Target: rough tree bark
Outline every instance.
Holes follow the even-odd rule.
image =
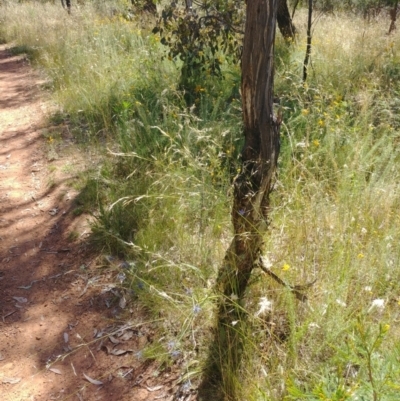
[[[234,201],[232,215],[235,236],[231,246],[235,259],[241,260],[239,264],[235,263],[239,275],[237,295],[242,295],[247,282],[245,278],[251,271],[261,249],[263,234],[266,231],[269,205],[269,195],[272,188],[279,152],[279,133],[280,121],[274,117],[273,102],[273,77],[274,45],[276,26],[276,13],[278,0],[253,0],[248,2],[242,61],[242,82],[241,87],[245,143],[242,153],[242,168],[241,172],[234,181]]]
[[[273,186],[280,146],[279,137],[280,121],[274,116],[273,103],[273,76],[274,46],[278,0],[248,0],[242,60],[242,79],[241,88],[245,143],[242,153],[242,166],[241,171],[234,181],[234,196],[232,212],[234,235],[217,278],[216,288],[219,295],[217,325],[215,329],[215,338],[211,346],[203,383],[199,391],[199,399],[228,400],[238,400],[238,374],[243,352],[242,334],[246,329],[246,317],[241,305],[253,268],[257,265],[263,244],[263,236],[266,230],[269,208],[269,196]]]
[[[296,33],[296,29],[292,21],[292,18],[289,11],[287,0],[278,0],[277,20],[279,29],[283,37],[287,40],[294,40]]]

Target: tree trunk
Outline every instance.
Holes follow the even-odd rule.
[[[296,32],[296,29],[292,21],[292,17],[291,17],[287,3],[287,0],[278,0],[277,20],[279,29],[283,37],[287,40],[294,40]]]
[[[269,195],[271,191],[279,153],[279,130],[280,122],[274,117],[273,102],[273,71],[274,45],[276,26],[276,13],[278,0],[254,0],[248,2],[242,61],[242,81],[241,88],[245,143],[242,153],[242,168],[241,172],[234,181],[234,201],[232,215],[235,236],[231,247],[235,256],[240,262],[236,267],[239,272],[239,286],[237,295],[241,295],[246,284],[241,282],[240,276],[250,274],[261,248],[263,233],[266,231],[269,205]]]
[[[308,74],[308,67],[311,54],[312,36],[312,30],[311,32],[312,24],[312,23],[313,1],[314,0],[308,0],[308,13],[307,34],[307,41],[306,52],[304,61],[303,66],[303,82],[306,82]]]
[[[65,7],[70,15],[71,12],[71,0],[61,0],[61,3],[64,9]]]
[[[398,5],[398,1],[396,0],[394,3],[393,7],[390,11],[391,23],[389,29],[388,34],[390,34],[395,30],[396,30],[397,11]]]
[[[209,350],[209,358],[202,385],[199,390],[199,400],[213,399],[213,401],[226,400],[236,401],[239,397],[238,384],[238,375],[243,353],[243,335],[246,331],[246,315],[241,305],[252,271],[259,259],[263,243],[263,236],[266,230],[269,207],[269,195],[272,189],[279,152],[279,135],[280,121],[274,117],[273,104],[273,62],[278,0],[248,0],[242,62],[242,103],[245,141],[242,153],[242,166],[240,174],[234,179],[234,196],[232,212],[232,219],[234,230],[234,236],[218,275],[216,286],[219,297],[217,325],[215,332],[215,338]]]
[[[192,0],[185,0],[186,10],[188,12],[192,12]]]

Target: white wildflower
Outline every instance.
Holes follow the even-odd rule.
[[[270,269],[273,265],[271,261],[268,257],[268,256],[265,255],[261,257],[261,259],[262,263],[265,268]]]
[[[340,299],[336,299],[336,302],[339,306],[346,307],[347,305],[345,302]]]
[[[237,301],[238,299],[238,295],[234,293],[233,292],[230,296],[230,299],[233,301]]]
[[[255,315],[256,317],[264,315],[272,311],[272,301],[269,300],[265,297],[261,297],[260,300],[259,304],[258,304],[260,308],[259,309]]]
[[[370,308],[368,309],[368,313],[375,309],[376,309],[380,312],[382,312],[384,310],[385,306],[385,300],[383,299],[374,299],[371,304]]]

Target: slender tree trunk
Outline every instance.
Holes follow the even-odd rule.
[[[64,9],[65,7],[70,15],[71,12],[71,0],[61,0],[61,3]]]
[[[192,0],[185,0],[186,10],[188,12],[192,12]]]
[[[388,34],[390,34],[395,30],[396,30],[397,11],[398,5],[398,1],[396,0],[394,3],[393,7],[390,11],[391,23],[390,25]]]
[[[312,33],[311,31],[312,27],[312,18],[313,4],[313,0],[309,0],[308,3],[309,3],[308,10],[308,15],[307,36],[307,42],[306,53],[303,66],[303,82],[306,82],[308,73],[308,69],[309,61],[311,55]]]
[[[295,3],[294,3],[292,12],[291,17],[293,21],[294,15],[296,10],[298,5],[299,5],[300,0],[295,0]]]
[[[273,103],[274,59],[274,45],[275,37],[277,0],[254,0],[248,2],[242,61],[242,82],[241,86],[245,141],[242,153],[242,171],[234,181],[234,202],[232,214],[235,236],[235,252],[241,260],[244,253],[249,259],[249,264],[244,270],[251,270],[257,257],[253,251],[259,251],[262,241],[262,236],[266,229],[269,205],[269,195],[271,190],[279,152],[279,131],[280,121],[274,117]],[[244,267],[242,262],[240,270]]]
[[[269,207],[269,195],[272,189],[279,151],[279,133],[280,121],[274,117],[273,102],[273,69],[275,32],[278,0],[248,0],[242,62],[242,82],[241,87],[245,143],[242,153],[242,166],[241,171],[234,181],[234,196],[232,212],[232,219],[234,230],[234,236],[218,275],[216,289],[219,295],[217,325],[215,329],[215,338],[210,348],[208,365],[206,369],[203,383],[199,390],[199,399],[216,401],[225,400],[235,401],[239,399],[238,385],[239,381],[238,374],[243,355],[243,335],[246,331],[246,315],[241,305],[252,271],[258,262],[263,243],[263,236],[266,230]]]
[[[292,17],[291,17],[287,3],[287,0],[278,0],[277,20],[279,29],[283,37],[287,40],[294,40],[296,33],[296,29],[292,21]]]

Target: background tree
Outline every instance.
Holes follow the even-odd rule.
[[[398,0],[393,0],[393,6],[389,13],[390,15],[391,21],[389,29],[389,34],[396,30],[396,24],[398,8]]]
[[[287,0],[278,0],[277,21],[279,29],[283,37],[287,40],[289,39],[291,40],[295,39],[296,29],[292,21],[292,18],[290,14],[288,5]]]
[[[311,54],[312,32],[311,33],[312,25],[312,20],[313,4],[313,0],[308,0],[308,13],[307,34],[307,44],[305,57],[303,65],[303,82],[307,81],[308,67]]]
[[[64,9],[65,7],[70,15],[71,12],[71,0],[61,0],[61,3]]]

